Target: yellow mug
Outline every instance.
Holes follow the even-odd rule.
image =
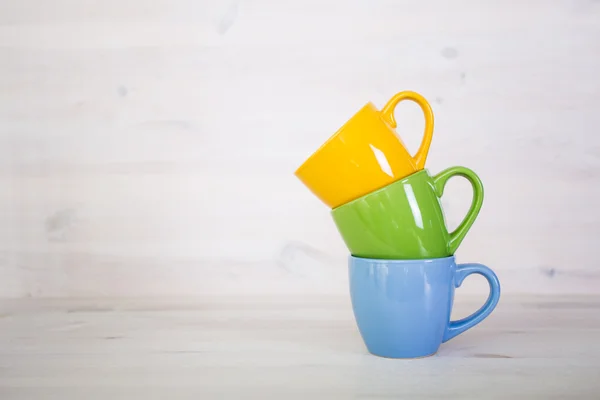
[[[419,94],[411,91],[405,91],[395,94],[380,112],[370,101],[349,120],[296,170],[295,174],[319,199],[332,208],[335,208],[423,169],[425,164],[432,138],[434,125],[434,117],[431,107],[425,98]],[[419,149],[414,157],[410,155],[394,129],[397,125],[394,116],[394,110],[401,100],[412,100],[420,106],[425,116],[425,126],[424,135]]]

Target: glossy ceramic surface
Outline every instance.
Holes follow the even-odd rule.
[[[456,264],[454,256],[439,259],[417,260],[380,260],[351,257],[349,259],[349,278],[352,307],[359,330],[369,352],[375,355],[390,358],[412,358],[429,356],[437,352],[441,344],[478,324],[494,310],[500,298],[500,284],[494,272],[486,266],[479,264]],[[457,321],[450,321],[454,295],[454,289],[459,287],[465,278],[474,273],[485,277],[490,287],[490,294],[484,305],[472,315]]]
[[[335,209],[331,212],[335,223],[344,241],[352,255],[360,257],[388,259],[419,259],[445,257],[453,255],[474,222],[482,206],[484,194],[483,186],[477,175],[470,169],[463,167],[451,167],[432,177],[425,169]],[[473,198],[469,211],[459,226],[452,233],[448,232],[440,199],[447,181],[454,176],[463,176],[471,183],[473,190]]]
[[[429,104],[421,95],[408,91],[397,93],[380,112],[373,104],[368,103],[296,170],[295,174],[314,194],[326,204],[334,208],[422,169],[425,164],[432,137],[434,124],[433,113]],[[394,116],[394,108],[403,100],[411,100],[420,105],[425,117],[425,132],[419,149],[414,158],[410,155],[394,129],[397,125]]]

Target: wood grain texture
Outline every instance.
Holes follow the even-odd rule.
[[[453,165],[469,166],[481,176],[486,190],[482,212],[457,254],[459,261],[485,263],[497,271],[506,292],[599,293],[600,271],[594,254],[600,237],[600,137],[594,130],[600,123],[600,3],[596,1],[391,1],[228,1],[204,0],[146,1],[3,0],[0,9],[0,297],[130,296],[287,293],[341,293],[346,290],[345,248],[324,205],[293,177],[294,169],[368,100],[380,107],[397,91],[409,89],[422,93],[433,105],[437,123],[427,166],[434,173]],[[443,200],[449,226],[457,226],[467,209],[471,194],[465,181],[451,182]],[[399,131],[409,148],[416,149],[423,123],[416,105],[401,105],[398,111]],[[462,290],[476,294],[487,289],[476,279]]]
[[[157,299],[17,300],[0,302],[0,397],[7,400],[84,398],[89,399],[165,399],[313,398],[324,399],[438,398],[453,399],[595,399],[599,390],[600,350],[596,342],[600,331],[600,298],[587,296],[506,297],[491,316],[479,325],[443,345],[435,356],[416,360],[391,360],[368,355],[358,332],[347,297],[273,297],[255,296],[194,299],[178,298]],[[463,298],[456,304],[455,317],[465,316],[480,306],[480,298]]]

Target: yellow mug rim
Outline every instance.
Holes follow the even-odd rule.
[[[352,115],[337,131],[333,134],[316,150],[296,169],[295,173],[296,177],[300,175],[301,170],[305,168],[307,164],[309,164],[311,160],[315,158],[317,154],[338,136],[344,129],[354,118],[357,115],[367,107],[371,107],[375,109],[375,110],[379,112],[373,103],[369,101],[359,110]]]

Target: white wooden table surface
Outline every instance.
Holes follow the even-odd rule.
[[[348,298],[258,298],[111,300],[18,300],[0,302],[0,399],[151,399],[272,398],[283,399],[450,398],[597,399],[600,395],[600,297],[515,297],[505,296],[492,316],[475,328],[443,345],[436,356],[417,360],[391,360],[371,356],[366,352],[355,325]],[[455,317],[462,317],[477,308],[481,299],[458,297]]]

